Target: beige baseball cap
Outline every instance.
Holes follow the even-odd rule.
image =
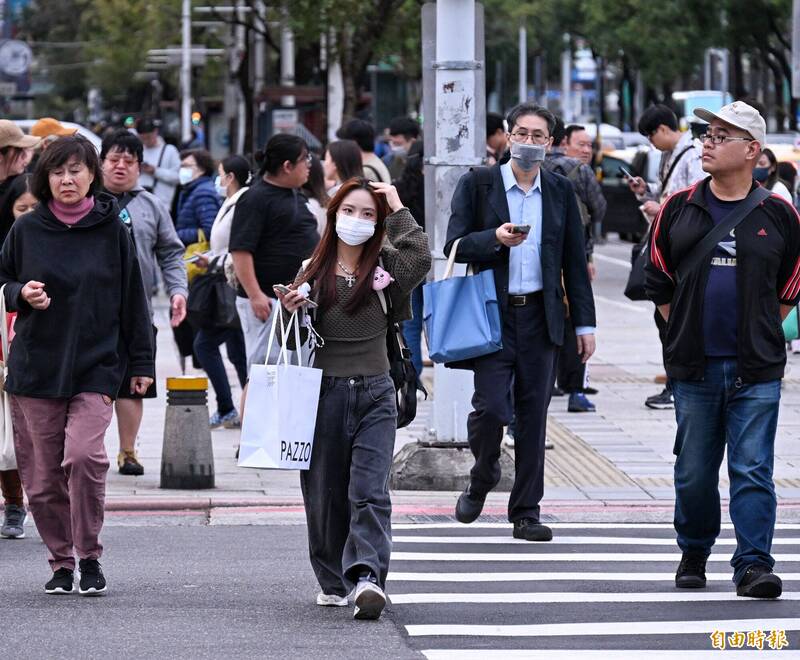
[[[766,140],[766,124],[764,119],[755,108],[741,101],[736,101],[722,107],[717,113],[701,108],[694,109],[694,114],[701,119],[709,123],[715,118],[727,124],[745,131],[764,148]]]
[[[37,146],[40,142],[42,138],[26,135],[13,121],[0,119],[0,148],[8,147],[27,148],[31,148]]]

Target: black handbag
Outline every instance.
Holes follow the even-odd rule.
[[[642,241],[633,247],[631,253],[631,268],[625,288],[624,295],[631,300],[635,301],[648,300],[645,289],[645,267],[649,259],[650,247],[649,249],[650,237],[649,229]]]
[[[236,328],[240,327],[238,314],[236,308],[236,293],[227,283],[224,273],[217,268],[213,261],[209,267],[208,272],[195,277],[190,286],[187,304],[187,318],[193,327],[206,329],[215,328]]]
[[[427,400],[428,392],[421,383],[411,360],[411,352],[407,347],[399,324],[392,320],[390,295],[382,290],[377,292],[382,308],[388,319],[387,338],[387,351],[390,368],[389,374],[396,390],[397,420],[396,428],[400,429],[407,426],[416,419],[417,405],[416,394],[418,390],[422,392]],[[379,263],[383,268],[382,259]]]

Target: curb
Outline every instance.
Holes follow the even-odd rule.
[[[129,496],[125,497],[108,497],[104,506],[107,512],[135,512],[188,511],[209,512],[216,509],[243,510],[251,512],[290,513],[305,510],[302,499],[271,497],[258,498],[214,497],[164,497]],[[624,500],[556,500],[544,502],[542,514],[578,513],[673,512],[674,504],[673,500]],[[453,493],[453,503],[430,504],[402,503],[403,496],[394,496],[393,514],[397,516],[426,515],[433,516],[452,515],[457,493]],[[789,512],[800,515],[800,500],[779,501],[778,512]],[[490,503],[484,507],[483,514],[501,516],[507,514],[507,506]],[[722,500],[723,511],[727,508],[728,500]]]

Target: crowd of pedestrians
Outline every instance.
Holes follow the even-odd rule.
[[[322,153],[314,153],[300,136],[277,133],[251,158],[234,154],[217,163],[203,147],[180,152],[160,136],[158,124],[150,119],[106,134],[99,153],[87,140],[46,117],[27,136],[11,121],[0,120],[0,277],[11,340],[5,391],[9,395],[17,468],[0,471],[5,510],[2,538],[24,537],[25,499],[51,559],[47,594],[71,594],[79,567],[78,593],[101,596],[108,588],[100,563],[106,473],[110,464],[102,442],[115,410],[119,432],[118,470],[123,476],[144,474],[135,448],[145,409],[143,399],[156,398],[154,296],[163,286],[175,342],[208,376],[217,397],[210,428],[240,429],[246,407],[249,368],[316,344],[313,360],[323,374],[310,468],[301,473],[311,564],[321,589],[318,606],[346,606],[353,599],[355,619],[380,618],[391,550],[391,504],[388,485],[398,414],[386,332],[400,322],[421,391],[423,370],[422,285],[430,277],[431,249],[425,230],[424,153],[419,122],[398,116],[387,127],[388,154],[378,156],[375,127],[363,118],[347,121]],[[776,505],[771,465],[785,355],[780,322],[800,301],[800,222],[774,153],[765,147],[765,123],[757,109],[738,101],[717,112],[695,111],[709,126],[699,139],[681,130],[671,108],[653,105],[640,118],[639,130],[662,155],[657,182],[630,175],[628,184],[648,222],[646,284],[663,348],[665,388],[645,401],[648,407],[676,409],[675,526],[683,556],[675,577],[678,589],[705,587],[705,562],[720,529],[718,470],[727,447],[736,548],[732,562],[737,595],[776,598],[782,590],[770,550]],[[502,438],[513,446],[516,474],[507,511],[514,538],[546,543],[553,533],[541,520],[548,406],[553,395],[568,394],[568,412],[591,413],[589,361],[595,350],[594,245],[604,242],[603,221],[608,206],[594,172],[596,146],[584,126],[565,124],[546,108],[526,103],[487,119],[486,167],[475,168],[458,180],[443,252],[479,272],[490,271],[500,305],[502,348],[449,366],[473,371],[474,393],[467,426],[474,466],[454,509],[460,523],[474,522],[499,479]],[[303,320],[300,342],[269,333],[275,319],[286,322],[295,311]],[[221,349],[222,344],[243,392],[236,403]],[[199,293],[207,286],[222,286],[211,310]]]

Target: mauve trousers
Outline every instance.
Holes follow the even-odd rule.
[[[14,395],[10,397],[17,463],[37,529],[50,554],[49,560],[53,571],[63,567],[74,570],[76,553],[79,559],[96,559],[103,555],[99,535],[104,520],[105,486],[109,463],[104,444],[104,436],[112,417],[112,404],[105,402],[101,393],[80,393],[70,399],[42,399]]]

